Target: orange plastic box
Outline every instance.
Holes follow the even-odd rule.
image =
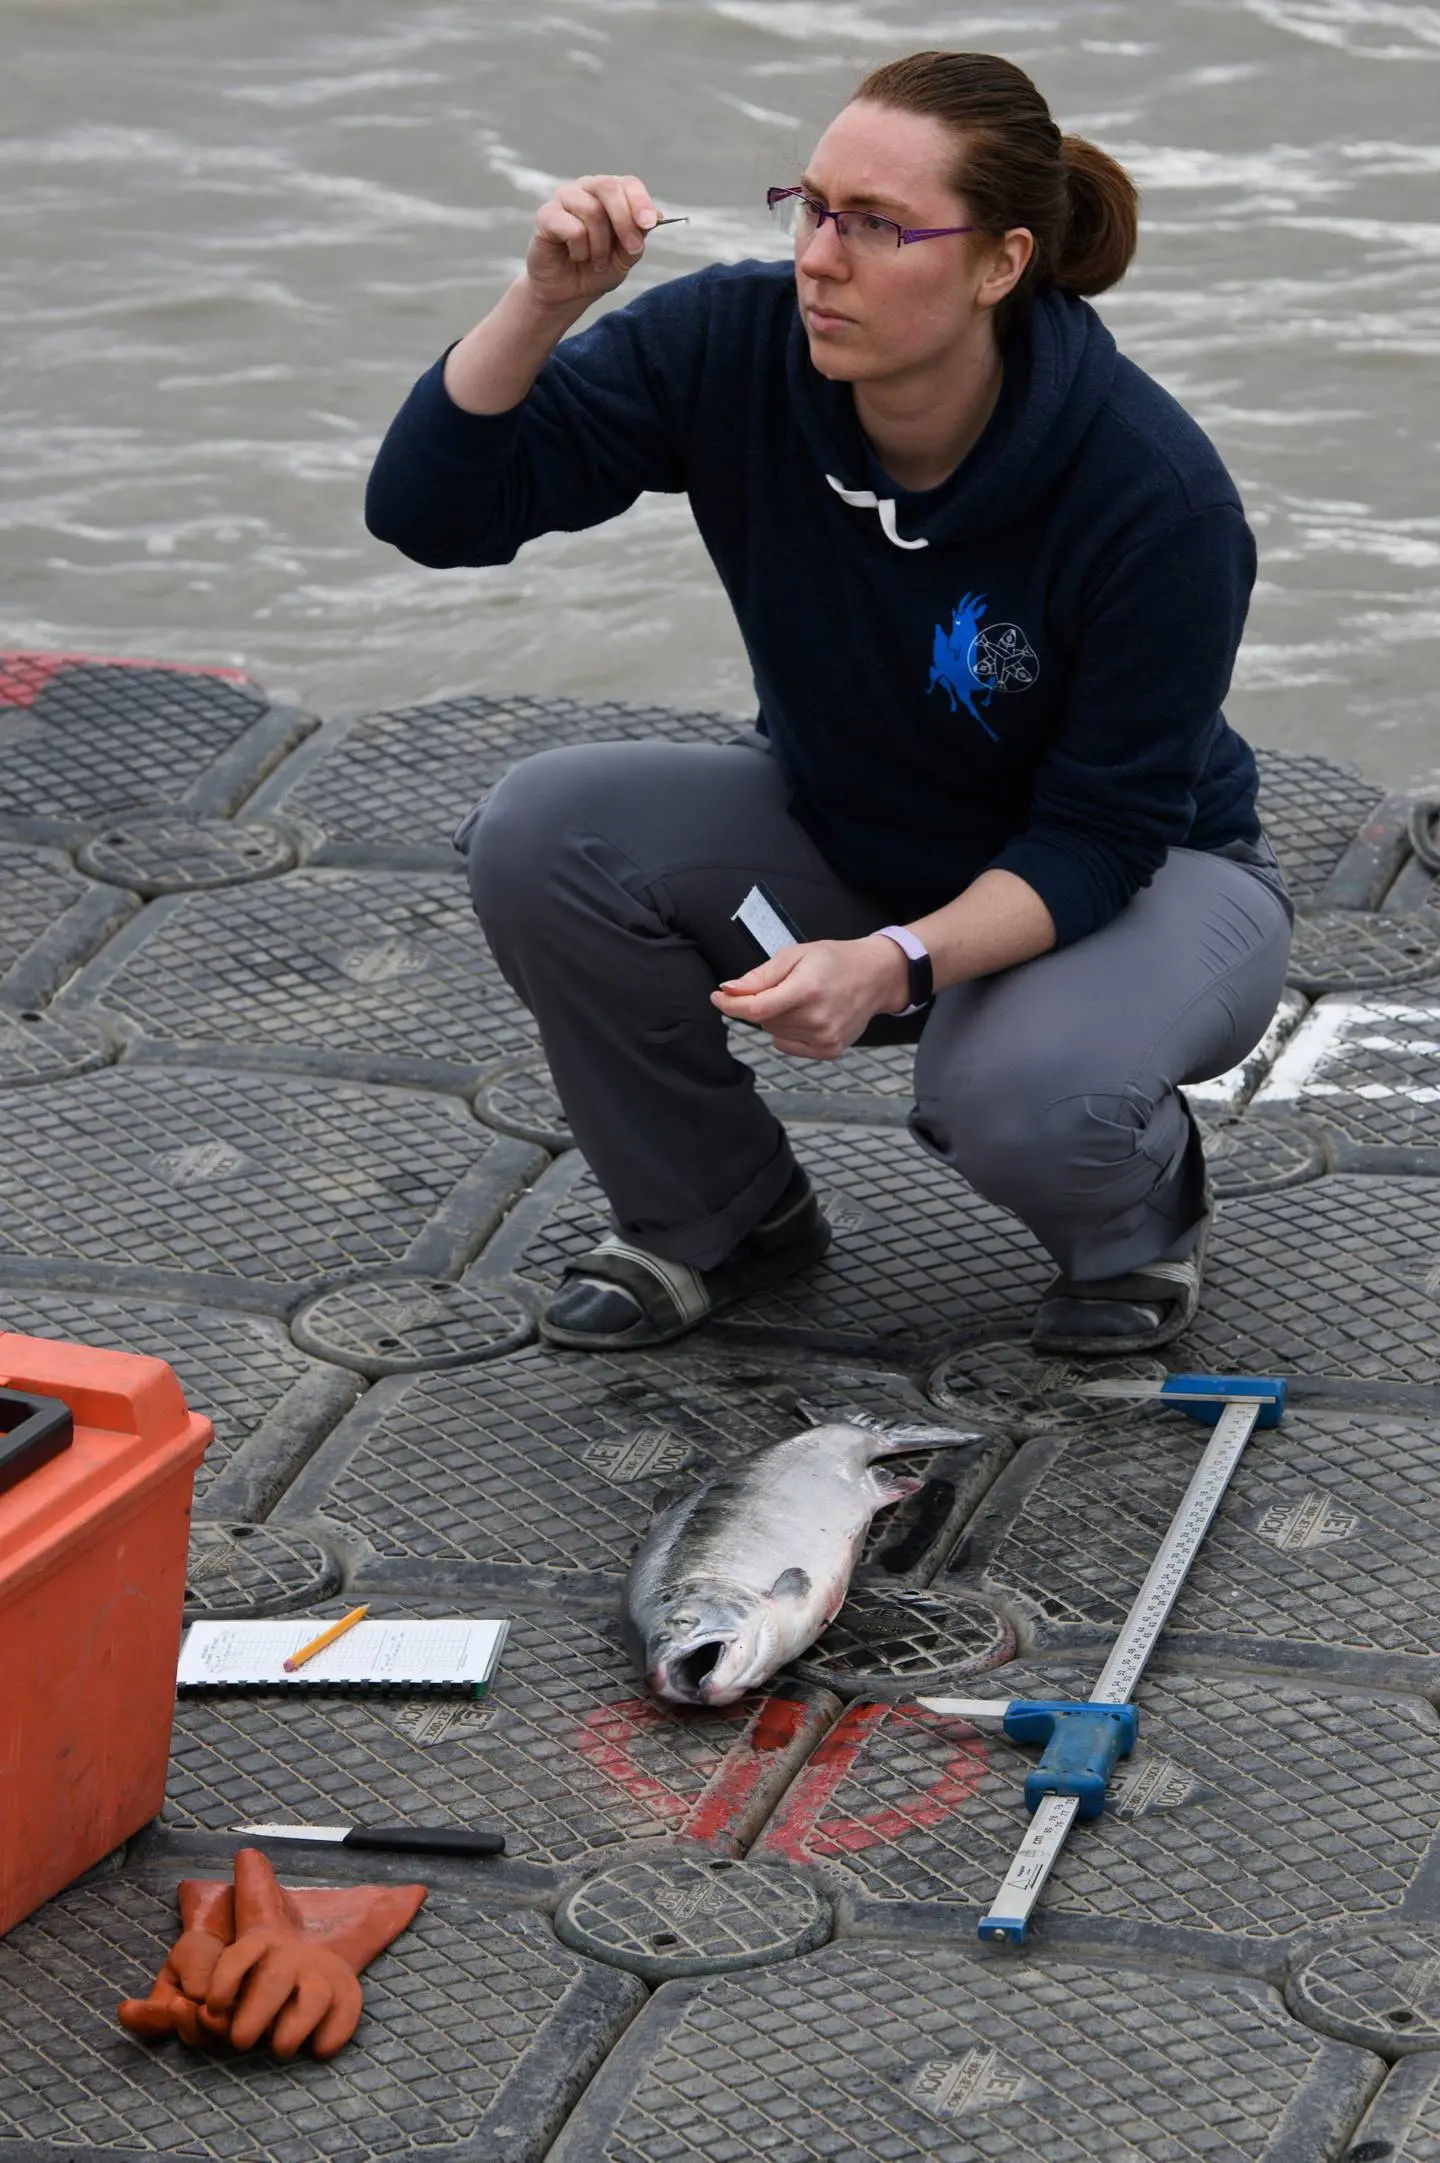
[[[0,1935],[137,1831],[162,1807],[173,1711],[194,1475],[213,1432],[209,1421],[190,1412],[172,1370],[159,1360],[0,1332]]]

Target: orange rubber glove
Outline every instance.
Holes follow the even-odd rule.
[[[268,1859],[257,1849],[241,1849],[234,1859],[234,1942],[223,1948],[210,1973],[202,2019],[228,2023],[229,2040],[237,2050],[251,2049],[267,2036],[272,2053],[282,2061],[294,2057],[308,2039],[317,2059],[332,2057],[353,2035],[364,2005],[358,1973],[408,1925],[427,1895],[425,1886],[330,1888],[287,1892],[278,1885]]]
[[[227,2023],[207,2013],[204,2003],[216,1962],[234,1938],[234,1890],[228,1882],[187,1880],[179,1883],[178,1894],[182,1933],[163,1964],[146,1999],[125,1999],[117,2009],[119,2021],[131,2034],[151,2040],[173,2034],[192,2047],[227,2032]]]

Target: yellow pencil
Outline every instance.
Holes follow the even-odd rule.
[[[294,1672],[362,1620],[368,1614],[368,1607],[359,1605],[283,1661],[285,1672]]]

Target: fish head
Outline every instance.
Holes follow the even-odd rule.
[[[655,1695],[668,1703],[717,1707],[731,1703],[768,1678],[775,1666],[775,1629],[768,1602],[745,1587],[694,1580],[678,1586],[663,1603],[646,1635],[643,1657],[649,1685]]]

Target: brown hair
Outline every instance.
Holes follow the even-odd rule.
[[[961,137],[953,184],[981,231],[997,239],[1017,225],[1030,229],[1036,246],[1025,273],[995,313],[1000,335],[1043,284],[1083,296],[1101,293],[1124,276],[1137,243],[1138,191],[1125,169],[1087,139],[1061,134],[1036,86],[1017,65],[988,54],[926,51],[877,67],[859,85],[854,99],[939,119]]]

